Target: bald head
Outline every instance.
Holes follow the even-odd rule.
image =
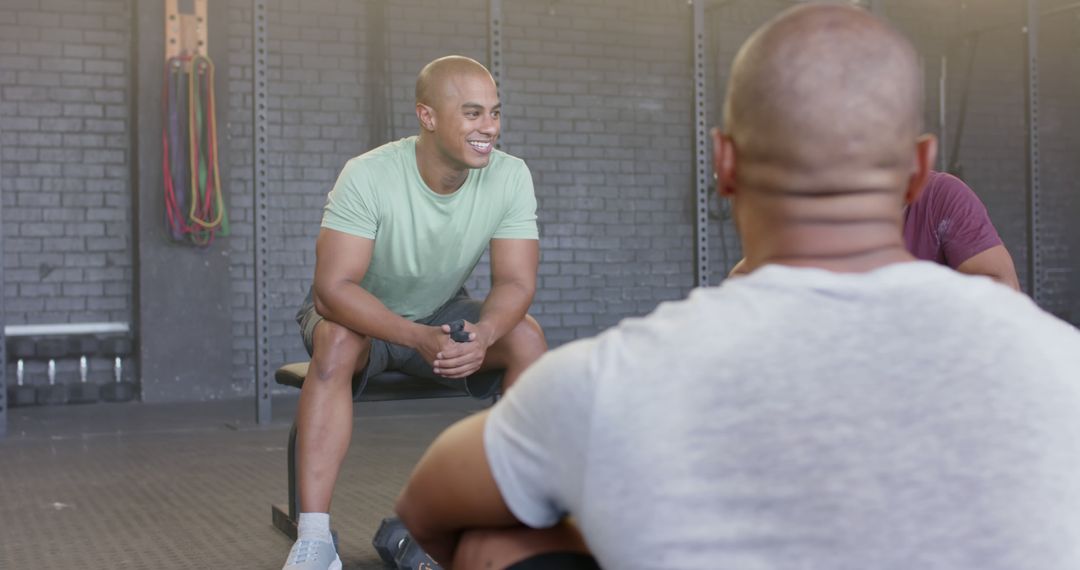
[[[818,4],[788,9],[754,33],[738,52],[733,65],[724,111],[726,131],[735,144],[741,166],[768,164],[774,172],[827,175],[862,168],[897,169],[909,166],[922,125],[922,74],[914,48],[906,38],[864,10],[846,5]],[[793,181],[797,178],[780,176],[779,181]]]
[[[418,75],[415,90],[416,102],[435,107],[442,101],[456,94],[457,89],[455,79],[473,76],[481,76],[495,84],[489,72],[482,64],[468,57],[453,55],[436,59],[425,66]]]

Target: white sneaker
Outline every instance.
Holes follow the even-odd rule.
[[[287,560],[282,570],[342,570],[342,564],[333,544],[319,540],[302,539],[296,541],[291,549]]]

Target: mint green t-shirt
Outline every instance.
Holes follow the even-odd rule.
[[[374,295],[389,309],[402,317],[413,320],[428,316],[457,293],[473,270],[491,239],[538,239],[535,198],[531,175],[524,161],[497,150],[493,151],[487,168],[470,170],[462,187],[452,194],[442,196],[431,190],[421,178],[416,162],[416,137],[408,137],[376,148],[347,162],[328,196],[321,227],[375,240],[372,260],[360,286]]]

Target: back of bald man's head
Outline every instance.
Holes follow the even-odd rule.
[[[435,106],[452,86],[448,79],[455,77],[472,74],[482,75],[494,81],[486,67],[475,60],[464,56],[452,55],[436,59],[426,65],[417,76],[415,91],[416,102],[431,106]]]
[[[922,73],[914,47],[905,37],[861,8],[832,4],[802,5],[785,11],[753,34],[742,47],[734,60],[725,106],[725,130],[734,142],[741,164],[765,163],[789,171],[807,173],[862,166],[897,168],[907,166],[922,128]]]

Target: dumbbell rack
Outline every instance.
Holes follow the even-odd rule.
[[[105,392],[107,401],[126,401],[136,398],[135,384],[123,380],[123,359],[133,354],[133,343],[127,323],[83,323],[75,324],[17,325],[4,327],[4,343],[8,359],[16,362],[17,375],[14,382],[8,382],[7,393],[10,406],[67,403],[69,394],[74,393],[73,403],[85,403],[98,400],[99,390]],[[114,359],[113,372],[115,381],[99,385],[87,383],[87,356]],[[79,359],[80,382],[72,385],[74,389],[56,383],[56,361],[66,359]],[[25,365],[28,361],[48,362],[48,384],[27,382],[25,376]],[[36,393],[31,399],[28,387]]]

